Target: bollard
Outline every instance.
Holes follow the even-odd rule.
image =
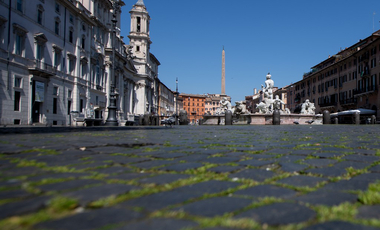
[[[359,112],[355,112],[354,115],[354,121],[356,125],[359,125],[360,123],[360,113]]]
[[[376,117],[377,116],[373,115],[371,117],[371,124],[376,124]]]
[[[280,117],[280,112],[277,108],[275,111],[274,109],[273,116],[273,125],[280,125],[281,122]]]
[[[331,120],[330,113],[328,110],[324,110],[326,111],[323,111],[323,124],[331,124]]]
[[[228,110],[226,110],[225,115],[225,125],[232,125],[232,111]]]
[[[144,119],[143,124],[144,126],[148,126],[149,124],[150,118],[150,114],[144,114],[144,118],[143,121]]]
[[[152,125],[157,126],[159,126],[159,116],[157,115],[153,115],[152,118]]]
[[[336,117],[332,120],[334,120],[334,124],[339,124],[339,121],[338,117]]]
[[[139,118],[139,124],[137,124],[141,126],[145,124],[143,124],[144,119],[144,115],[140,115]]]
[[[187,111],[185,110],[180,110],[179,117],[179,124],[182,125],[188,125]]]

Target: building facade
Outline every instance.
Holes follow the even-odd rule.
[[[71,125],[72,110],[87,117],[96,118],[105,120],[107,116],[111,86],[115,86],[115,91],[117,95],[117,107],[118,120],[122,121],[127,120],[134,116],[148,112],[154,113],[158,111],[158,71],[159,61],[149,51],[150,40],[149,35],[149,15],[142,0],[138,1],[131,10],[131,18],[130,45],[125,44],[120,34],[121,8],[125,3],[120,0],[14,0],[10,1],[0,1],[0,69],[1,73],[0,84],[0,124],[30,124],[37,123],[57,125]]]
[[[159,82],[159,94],[158,92],[159,98],[159,103],[158,112],[159,116],[165,117],[169,117],[176,113],[176,106],[175,101],[176,103],[175,97],[175,93],[171,90],[164,84],[161,82]]]
[[[316,113],[321,113],[326,110],[333,112],[338,112],[353,109],[361,108],[375,110],[379,117],[380,97],[379,91],[380,75],[380,66],[378,62],[380,61],[380,31],[376,31],[368,37],[359,41],[351,46],[342,50],[335,55],[329,57],[325,60],[313,67],[309,73],[304,74],[303,79],[289,86],[287,91],[288,103],[289,108],[293,111],[297,110],[297,107],[307,99],[314,103],[316,108]]]
[[[202,119],[204,114],[205,114],[205,103],[206,97],[205,95],[189,94],[185,94],[181,93],[179,96],[183,101],[183,108],[187,113],[190,124],[198,124],[200,119]]]

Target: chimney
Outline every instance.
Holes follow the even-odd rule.
[[[258,94],[257,93],[257,89],[255,87],[254,89],[254,95]]]

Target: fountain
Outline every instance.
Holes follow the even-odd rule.
[[[261,86],[264,98],[261,102],[256,105],[258,112],[253,114],[249,113],[246,107],[245,101],[236,101],[234,108],[226,98],[222,98],[220,102],[221,107],[220,107],[218,112],[214,115],[204,115],[202,123],[204,125],[225,125],[228,121],[232,119],[232,124],[239,125],[249,124],[254,125],[288,124],[322,124],[323,118],[320,114],[316,115],[314,103],[312,103],[307,99],[301,106],[301,114],[292,114],[288,108],[281,109],[281,105],[285,104],[279,97],[278,95],[273,96],[274,90],[274,82],[271,77],[270,72],[266,77],[265,85]],[[231,114],[233,118],[230,118]]]

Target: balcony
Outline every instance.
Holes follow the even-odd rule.
[[[354,90],[353,95],[354,93],[354,97],[356,97],[370,94],[375,93],[376,89],[377,91],[377,86],[375,85],[371,85],[373,86],[369,86],[362,89],[358,89]]]
[[[367,65],[364,70],[360,72],[360,76],[363,78],[364,77],[369,77],[371,74],[369,69]]]
[[[345,106],[352,105],[357,103],[357,99],[355,98],[349,98],[351,99],[347,99],[341,100],[339,101],[340,105]]]
[[[31,62],[28,66],[29,72],[34,75],[37,75],[43,77],[48,77],[53,76],[57,74],[57,68],[45,63],[38,60],[34,60],[34,62]]]
[[[323,108],[328,107],[333,107],[337,106],[337,102],[321,102],[323,103],[319,103],[319,105],[322,109],[323,106]]]

